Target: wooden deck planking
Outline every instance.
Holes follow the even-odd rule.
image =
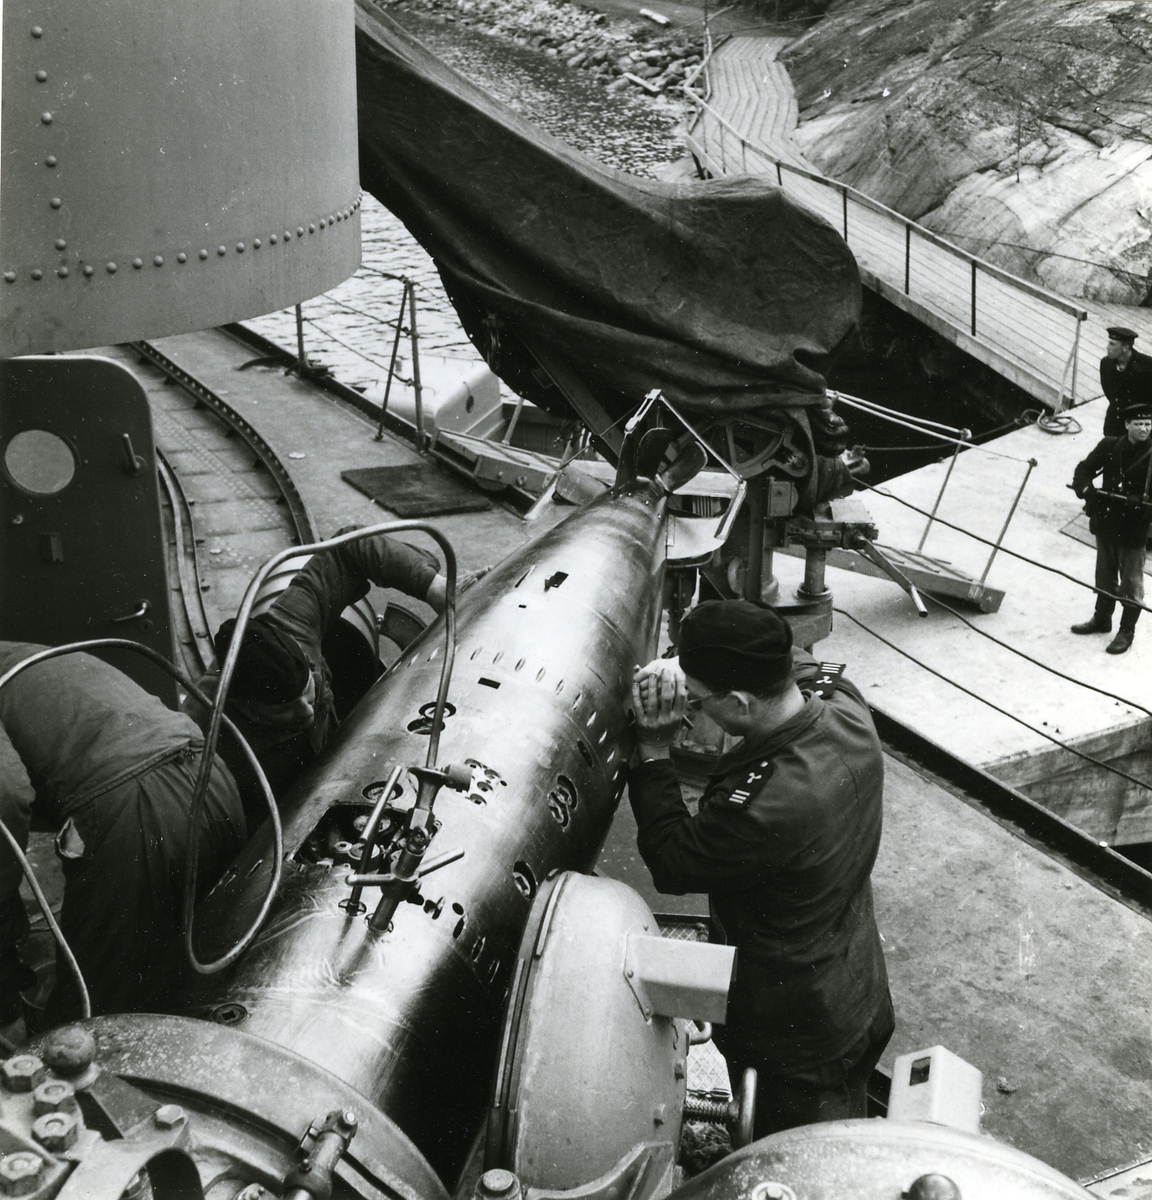
[[[1073,371],[1072,355],[1077,344],[1077,317],[1060,307],[1060,298],[1037,296],[1024,285],[977,267],[976,330],[972,331],[972,260],[928,240],[932,235],[913,224],[907,268],[908,289],[905,293],[906,222],[895,214],[874,209],[848,193],[846,238],[859,262],[865,283],[1046,404],[1067,403],[1075,377],[1075,404],[1100,396],[1097,362],[1105,351],[1107,325],[1124,324],[1137,330],[1142,348],[1152,347],[1152,310],[1076,300],[1065,301],[1085,312]],[[791,136],[799,116],[791,83],[776,55],[789,39],[733,37],[716,50],[708,63],[709,105],[691,125],[688,140],[694,152],[715,174],[752,173],[775,175],[787,193],[845,233],[844,193],[834,180],[813,181],[778,167],[777,161],[819,174],[800,154]]]

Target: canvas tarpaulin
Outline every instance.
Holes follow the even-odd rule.
[[[765,179],[744,177],[673,184],[643,179],[606,167],[563,144],[454,72],[371,3],[358,0],[357,44],[361,174],[363,186],[398,216],[434,259],[466,330],[496,373],[521,394],[556,411],[559,396],[537,363],[540,358],[575,374],[615,420],[633,410],[653,387],[689,412],[715,415],[818,404],[825,390],[820,367],[853,327],[860,307],[860,276],[851,252],[832,226],[794,203]]]

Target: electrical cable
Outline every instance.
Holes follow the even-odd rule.
[[[27,881],[39,908],[75,980],[79,992],[82,1019],[89,1019],[92,1015],[90,996],[79,965],[54,916],[27,857],[5,822],[0,818],[0,831],[16,858]]]
[[[1071,754],[1127,781],[1145,790],[1152,791],[1152,785],[1074,748],[1044,730],[1033,725],[945,675],[894,643],[845,610],[835,607],[833,611],[847,617],[866,632],[924,670],[1016,723],[1046,739]]]
[[[894,494],[857,478],[857,483],[885,498],[891,499],[932,520],[988,546],[1037,568],[1054,574],[1091,591],[1095,594],[1147,612],[1152,612],[1152,608],[1141,602],[1120,596],[1079,579],[1067,572],[1034,559],[992,541],[929,512]]]
[[[190,823],[193,830],[197,830],[222,724],[228,723],[224,709],[247,625],[260,587],[275,568],[291,558],[318,553],[381,534],[414,531],[423,532],[439,545],[444,554],[446,583],[445,609],[445,651],[432,719],[426,763],[429,768],[435,765],[456,644],[455,607],[457,579],[456,557],[452,545],[441,531],[426,521],[401,520],[355,529],[327,540],[306,545],[290,547],[273,555],[256,572],[247,587],[238,610],[229,648],[221,664],[215,702],[209,706],[210,714],[203,752],[191,804]],[[255,936],[271,904],[273,892],[270,887],[265,905],[247,933],[225,954],[209,963],[201,962],[194,953],[192,916],[194,910],[199,847],[197,838],[190,839],[183,900],[185,955],[194,972],[203,975],[215,974],[233,963]]]
[[[948,604],[929,593],[921,592],[924,598],[950,613],[974,632],[1038,667],[1066,681],[1143,712],[1152,718],[1152,710],[1143,705],[1071,676],[1047,664],[985,630]]]

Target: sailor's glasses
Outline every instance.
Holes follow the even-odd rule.
[[[689,697],[686,702],[686,710],[690,712],[698,712],[702,707],[703,702],[711,698],[727,695],[727,692],[716,692],[698,696]]]

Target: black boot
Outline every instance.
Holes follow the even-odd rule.
[[[1082,635],[1111,632],[1112,627],[1111,614],[1097,610],[1090,620],[1071,626],[1071,633]]]
[[[1134,630],[1141,610],[1126,608],[1123,613],[1118,631],[1116,635],[1106,648],[1107,653],[1116,655],[1124,653],[1131,647],[1134,636]]]

